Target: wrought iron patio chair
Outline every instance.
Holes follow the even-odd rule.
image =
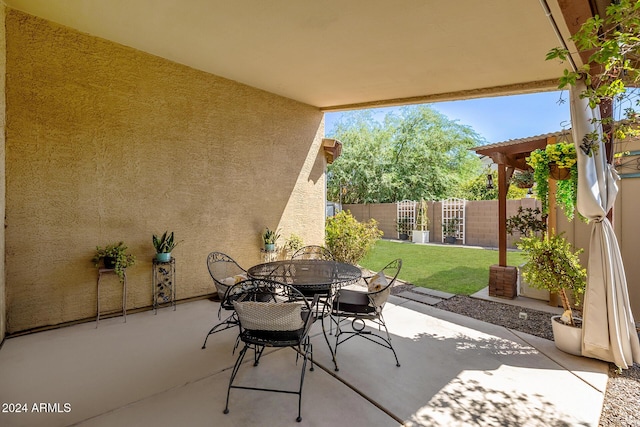
[[[241,267],[229,256],[220,252],[211,252],[207,258],[207,266],[214,283],[221,302],[218,312],[218,318],[220,322],[214,325],[208,332],[201,349],[205,349],[208,337],[212,334],[237,326],[238,323],[236,314],[233,307],[230,303],[225,303],[225,294],[228,289],[236,283],[247,279],[247,275],[246,270]],[[223,321],[222,316],[223,311],[230,313]]]
[[[291,259],[308,259],[331,260],[335,260],[334,257],[328,249],[322,246],[314,245],[309,245],[299,249],[293,254]]]
[[[316,296],[311,302],[304,298],[296,289],[289,285],[265,279],[250,279],[237,284],[228,290],[227,297],[233,305],[237,313],[240,328],[239,339],[244,344],[233,367],[229,383],[224,413],[229,413],[229,398],[231,389],[245,389],[298,395],[298,414],[297,421],[301,422],[301,401],[307,361],[311,362],[310,370],[314,370],[312,352],[312,345],[308,334],[313,321],[312,311],[318,297]],[[276,388],[254,387],[233,384],[248,350],[254,350],[254,366],[258,365],[266,347],[290,347],[296,350],[296,364],[299,357],[303,359],[298,390]],[[281,379],[273,378],[274,382],[279,384]],[[261,371],[253,371],[256,376]]]
[[[388,264],[378,273],[370,277],[363,278],[367,285],[368,291],[364,292],[353,289],[340,289],[336,294],[332,302],[331,319],[337,324],[333,354],[335,369],[338,372],[337,355],[338,346],[354,337],[359,336],[391,350],[396,361],[396,366],[400,366],[396,352],[392,346],[391,339],[383,315],[383,309],[396,279],[402,266],[402,259],[396,259]],[[365,320],[372,322],[378,327],[378,333],[374,330],[366,329]],[[351,320],[349,330],[345,321]],[[385,335],[381,333],[383,327]]]

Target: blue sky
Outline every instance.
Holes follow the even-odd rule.
[[[568,91],[562,92],[555,91],[533,94],[486,98],[429,104],[435,109],[439,111],[450,119],[469,126],[490,143],[494,143],[533,136],[562,130],[570,128],[570,114],[568,96]],[[325,134],[329,135],[342,113],[325,113]],[[387,112],[396,111],[398,107],[375,108],[377,118],[382,119]],[[559,104],[561,96],[566,102]]]

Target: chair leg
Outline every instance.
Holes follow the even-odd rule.
[[[229,382],[227,394],[225,408],[223,412],[225,414],[229,414],[228,404],[229,406],[229,401],[230,391],[232,387],[232,384],[238,372],[240,366],[243,360],[247,350],[250,344],[246,344],[240,352],[238,357],[234,365]]]
[[[364,320],[356,317],[351,320],[351,331],[342,331],[340,324],[341,321],[339,317],[337,323],[335,352],[333,351],[335,370],[339,371],[337,363],[337,350],[338,346],[354,337],[359,336],[381,346],[382,346],[391,350],[395,359],[397,368],[401,366],[396,352],[391,343],[391,337],[382,316],[372,321],[377,324],[381,333],[381,328],[384,328],[386,334],[386,338],[382,335],[370,330],[365,330],[365,325]],[[344,334],[348,335],[340,341],[340,336]],[[363,322],[357,324],[355,322]]]
[[[236,318],[236,314],[235,312],[223,321],[213,326],[210,330],[205,338],[202,349],[206,349],[206,344],[209,336],[215,333],[224,331],[224,330],[232,328],[237,326],[238,322]],[[222,329],[217,329],[221,327],[224,326]]]
[[[311,361],[311,366],[310,370],[313,371],[313,360],[312,345],[308,336],[305,340],[305,343],[303,343],[303,349],[304,353],[301,373],[300,386],[298,392],[298,416],[296,419],[297,423],[302,421],[301,412],[301,406],[302,392],[305,374],[306,374],[306,368],[307,360],[310,359]]]
[[[254,366],[258,366],[259,362],[265,348],[265,346],[259,346],[255,345],[254,350]]]
[[[380,313],[380,317],[379,324],[383,327],[384,327],[387,337],[387,342],[389,347],[392,351],[394,355],[396,362],[396,366],[399,367],[401,366],[398,359],[396,352],[391,343],[391,337],[385,322],[382,316],[382,313]]]

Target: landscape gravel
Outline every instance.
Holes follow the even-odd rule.
[[[553,340],[549,313],[507,304],[479,299],[461,295],[456,296],[435,305],[436,308],[456,313],[483,321],[551,340]],[[609,377],[600,420],[599,427],[609,427],[640,426],[640,367],[637,363],[628,369],[619,372],[614,364],[609,365]],[[414,288],[409,284],[399,284],[392,289],[392,295]],[[527,321],[519,319],[519,312],[527,312]]]

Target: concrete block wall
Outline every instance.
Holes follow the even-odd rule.
[[[359,221],[367,221],[372,218],[378,221],[378,228],[383,231],[383,238],[394,239],[398,238],[396,226],[396,203],[384,203],[382,204],[343,204],[342,208],[346,211],[350,211],[353,216]]]
[[[466,205],[466,245],[474,246],[493,247],[498,247],[498,200],[489,201],[468,201]],[[382,204],[343,204],[343,210],[349,210],[355,218],[362,222],[374,218],[379,222],[379,227],[384,233],[383,238],[397,239],[396,224],[396,203],[386,203]],[[430,242],[442,242],[442,203],[430,201],[428,210],[430,238]],[[515,215],[519,207],[528,208],[540,207],[540,203],[533,199],[507,200],[507,217]],[[512,236],[508,235],[508,247],[513,248],[520,235]]]

